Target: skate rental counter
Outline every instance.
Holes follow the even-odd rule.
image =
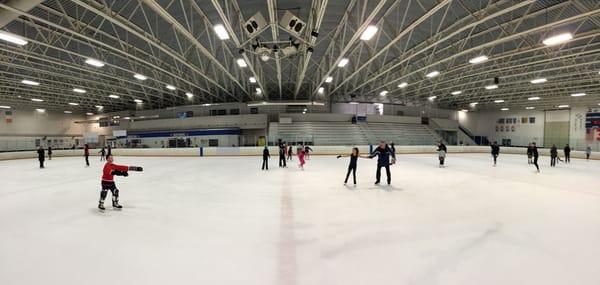
[[[188,157],[221,156],[262,156],[264,147],[201,147],[199,148],[122,148],[112,149],[112,154],[116,156],[144,156],[167,157]],[[352,146],[311,146],[312,150],[311,155],[331,155],[346,154],[351,152]],[[405,154],[436,154],[436,145],[426,145],[424,146],[396,146],[396,153],[400,155]],[[448,146],[448,154],[473,153],[490,153],[490,146]],[[0,160],[25,159],[30,159],[37,158],[37,153],[34,151],[24,151],[22,152],[6,152],[0,153]],[[53,150],[53,157],[70,157],[83,156],[83,149],[75,150]],[[505,154],[526,155],[526,148],[518,147],[501,147],[500,151],[500,155]],[[571,158],[585,158],[586,156],[584,151],[571,151]],[[365,146],[357,146],[362,154],[369,153],[370,149],[377,146],[363,145]],[[540,156],[550,156],[550,149],[543,148],[538,149]],[[272,156],[278,155],[278,146],[270,146],[269,149]],[[99,156],[98,149],[90,149],[90,156]],[[600,154],[592,153],[590,159],[600,159]],[[559,156],[562,157],[562,150],[559,150]]]

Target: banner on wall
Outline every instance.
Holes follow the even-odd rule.
[[[587,112],[586,115],[585,125],[586,131],[586,140],[589,141],[600,141],[600,112]]]

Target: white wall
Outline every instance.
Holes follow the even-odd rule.
[[[41,113],[30,109],[12,109],[10,110],[0,110],[0,151],[17,150],[30,150],[36,147],[35,142],[46,137],[42,145],[47,146],[47,140],[51,141],[50,145],[55,148],[69,147],[78,139],[82,137],[86,129],[85,125],[73,123],[76,121],[85,119],[78,115],[50,112]],[[12,113],[12,115],[7,115],[7,112]],[[8,123],[7,119],[13,120]]]
[[[524,146],[531,142],[536,142],[538,145],[543,146],[544,129],[544,111],[526,110],[510,111],[494,111],[460,112],[459,119],[460,125],[466,128],[475,135],[482,136],[487,136],[490,141],[498,141],[499,143],[504,139],[511,139],[513,145]],[[517,124],[515,125],[515,131],[496,131],[497,121],[501,118],[512,118],[517,117]],[[521,117],[535,117],[535,124],[521,124]],[[513,125],[503,125],[511,127]]]

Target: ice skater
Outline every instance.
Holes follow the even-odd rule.
[[[533,156],[533,147],[532,143],[529,143],[527,150],[528,163],[530,166],[533,162],[532,158]]]
[[[106,155],[106,162],[103,169],[103,173],[101,181],[102,190],[101,190],[99,203],[97,207],[101,210],[105,210],[104,203],[107,196],[108,191],[111,191],[112,195],[112,206],[117,209],[121,209],[122,207],[119,203],[119,190],[116,186],[114,180],[114,175],[128,177],[128,171],[143,171],[143,168],[138,166],[132,166],[118,165],[113,163],[113,155]]]
[[[106,150],[104,146],[103,146],[101,150],[98,152],[100,155],[100,160],[101,162],[105,160],[106,154]]]
[[[557,156],[558,158],[558,153],[556,145],[553,144],[550,150],[551,163],[551,167],[555,167],[556,166]]]
[[[310,156],[310,152],[311,152],[314,150],[307,145],[305,145],[303,150],[304,150],[307,161],[308,160]]]
[[[262,170],[268,170],[268,161],[270,158],[270,154],[267,146],[265,146],[263,150],[263,157]]]
[[[376,155],[378,158],[376,176],[376,180],[375,185],[379,185],[381,176],[381,168],[385,166],[387,178],[387,184],[390,185],[391,183],[391,178],[390,165],[395,164],[396,160],[395,153],[393,153],[385,141],[381,140],[379,145],[369,156],[370,159],[374,158]],[[392,160],[391,163],[389,157],[392,156]]]
[[[279,167],[283,167],[283,168],[287,167],[286,162],[285,151],[286,153],[286,145],[280,139],[279,141],[278,147],[279,149]]]
[[[440,168],[444,168],[445,167],[444,164],[447,151],[447,147],[442,143],[444,142],[440,141],[438,143],[438,149],[437,149],[439,161],[439,166]]]
[[[292,144],[289,144],[289,147],[287,153],[287,159],[291,161],[293,160],[293,148]]]
[[[571,149],[569,145],[570,144],[566,144],[566,145],[563,150],[564,152],[565,159],[565,163],[570,163],[570,157]]]
[[[89,154],[90,156],[89,148],[88,144],[85,144],[84,147],[84,155],[87,168],[88,167],[90,166],[89,161]]]
[[[350,162],[348,168],[347,174],[344,181],[344,185],[346,185],[348,181],[348,179],[352,171],[354,185],[356,186],[357,182],[356,183],[356,178],[357,162],[359,157],[364,158],[369,158],[366,156],[361,156],[359,153],[359,149],[355,146],[352,150],[351,154],[347,155],[338,155],[337,157],[338,159],[342,157],[350,157]]]
[[[39,165],[40,169],[42,169],[44,168],[45,154],[44,148],[41,146],[39,146],[39,148],[37,150]]]
[[[300,166],[301,170],[304,170],[305,160],[305,156],[306,154],[303,148],[302,147],[298,147],[297,152],[298,158],[300,163],[299,164],[299,168]]]
[[[586,151],[585,149],[586,156],[586,160],[588,160],[588,162],[592,153],[592,150],[590,146],[587,146]]]
[[[52,148],[53,147],[49,146],[47,152],[48,156],[48,160],[51,160],[52,156]]]
[[[538,166],[538,161],[539,155],[537,146],[535,142],[534,141],[531,145],[531,151],[533,158],[533,163],[535,166],[537,170],[537,173],[541,172],[540,171],[539,164]]]
[[[497,163],[497,157],[498,157],[500,152],[500,148],[495,140],[491,146],[491,154],[493,158],[493,166],[495,167]]]

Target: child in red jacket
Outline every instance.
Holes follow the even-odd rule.
[[[113,164],[113,159],[112,155],[107,155],[106,159],[106,163],[103,169],[103,174],[101,183],[102,187],[98,208],[105,211],[104,202],[107,196],[107,192],[110,190],[112,194],[112,204],[114,208],[121,209],[122,207],[118,202],[119,195],[119,191],[116,187],[114,180],[114,175],[121,176],[128,176],[128,171],[143,171],[143,167],[133,166],[128,166]]]

